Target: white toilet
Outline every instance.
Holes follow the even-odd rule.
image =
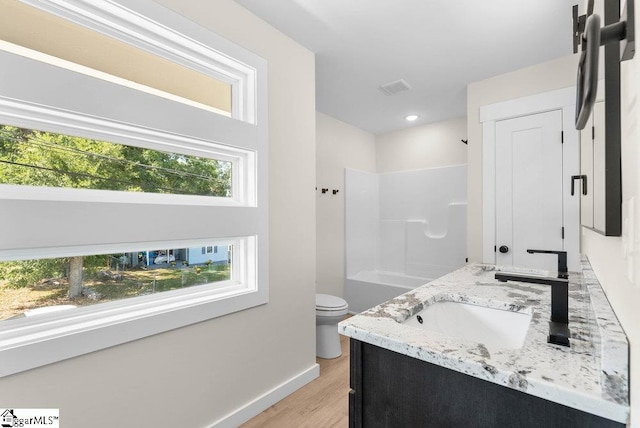
[[[323,294],[316,294],[316,355],[320,358],[330,359],[339,357],[342,353],[337,325],[345,316],[348,312],[348,305],[346,301],[341,298],[335,296]]]

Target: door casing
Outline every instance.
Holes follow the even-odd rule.
[[[571,176],[580,174],[579,132],[575,130],[574,120],[576,87],[570,87],[484,106],[480,108],[480,121],[483,127],[483,229],[483,262],[492,264],[496,263],[496,213],[495,176],[496,160],[495,156],[496,140],[496,121],[555,110],[562,110],[563,131],[563,216],[565,231],[565,248],[568,258],[568,268],[572,271],[580,271],[580,199],[578,195],[572,197],[570,193]]]

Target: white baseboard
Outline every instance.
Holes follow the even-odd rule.
[[[315,379],[320,375],[319,365],[315,364],[308,369],[291,378],[269,391],[252,401],[248,403],[210,425],[211,428],[235,428],[246,422],[257,415]]]

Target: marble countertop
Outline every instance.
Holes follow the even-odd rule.
[[[627,423],[629,413],[628,392],[628,341],[605,295],[587,261],[583,260],[583,273],[570,273],[569,298],[569,321],[571,348],[547,344],[551,299],[550,286],[509,281],[502,283],[493,279],[496,269],[493,265],[471,264],[339,323],[339,332],[352,338],[533,395],[545,399],[622,423]],[[519,349],[500,349],[401,324],[405,320],[419,312],[428,304],[441,300],[461,302],[520,312],[532,312],[532,318],[523,346]]]

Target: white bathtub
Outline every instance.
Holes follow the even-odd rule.
[[[345,288],[344,298],[349,303],[349,313],[358,313],[373,307],[431,281],[436,278],[427,278],[408,276],[392,272],[368,271],[361,271],[356,274],[345,279]]]

